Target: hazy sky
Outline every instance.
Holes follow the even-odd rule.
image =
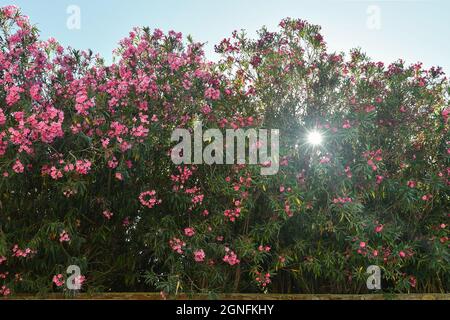
[[[0,5],[14,4],[21,7],[23,11],[41,31],[42,38],[54,37],[64,45],[80,49],[91,49],[111,61],[111,53],[120,39],[126,36],[133,26],[147,26],[167,31],[171,29],[193,35],[195,40],[208,43],[207,54],[214,59],[213,48],[221,39],[230,35],[233,30],[244,28],[251,34],[263,25],[275,30],[279,21],[284,17],[301,18],[322,26],[325,39],[332,51],[347,51],[352,48],[360,47],[374,59],[388,63],[402,57],[409,63],[423,61],[426,67],[440,65],[450,75],[450,0],[386,0],[382,1],[350,0],[202,0],[49,0],[0,0]],[[80,10],[80,29],[69,29],[66,22],[70,16],[66,9],[73,4]]]

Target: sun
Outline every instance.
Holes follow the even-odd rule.
[[[322,144],[323,140],[323,136],[319,131],[313,130],[315,131],[310,131],[307,136],[307,140],[308,144],[310,144],[314,146],[318,146]]]

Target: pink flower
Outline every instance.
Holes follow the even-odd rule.
[[[417,184],[416,182],[411,180],[412,181],[409,181],[407,182],[407,186],[410,188],[415,188]]]
[[[189,237],[191,237],[195,235],[195,230],[193,228],[187,227],[189,228],[185,228],[184,231],[185,235]]]
[[[414,288],[416,287],[417,281],[415,277],[414,276],[410,276],[409,281],[410,286]]]
[[[11,290],[4,285],[0,288],[0,295],[7,296],[11,294]]]
[[[375,233],[381,233],[384,227],[382,224],[380,224],[376,226],[375,229]]]
[[[399,254],[399,255],[401,258],[405,258],[406,257],[406,253],[404,251],[400,251]]]
[[[345,129],[350,129],[351,127],[350,121],[349,120],[345,120],[343,126],[341,126]]]
[[[34,254],[38,251],[34,250],[30,249],[31,248],[27,248],[24,250],[20,249],[18,245],[16,244],[15,244],[12,249],[13,254],[11,255],[15,257],[20,257],[25,258],[30,255]]]
[[[261,287],[265,287],[271,283],[271,281],[270,277],[271,277],[270,273],[266,273],[263,275],[262,273],[258,272],[256,272],[256,276],[255,280]]]
[[[143,206],[145,206],[151,209],[158,204],[159,204],[163,201],[156,198],[156,192],[155,190],[151,190],[151,191],[142,192],[139,196],[139,200]],[[149,197],[149,199],[146,199],[146,197]]]
[[[54,276],[52,281],[53,281],[54,284],[58,287],[60,287],[64,285],[64,278],[62,274],[58,274]]]
[[[72,284],[79,289],[81,289],[81,287],[86,280],[86,277],[83,275],[79,275],[77,276],[72,280]]]
[[[183,249],[186,245],[186,243],[181,240],[177,238],[172,238],[174,239],[169,240],[169,244],[173,251],[178,252],[176,253],[182,254],[184,253]]]
[[[124,218],[122,222],[122,226],[127,227],[129,224],[130,226],[130,219],[131,218],[127,217],[125,218]]]
[[[0,126],[5,124],[6,122],[6,118],[4,113],[2,109],[0,107]]]
[[[40,93],[41,89],[40,85],[36,84],[30,88],[30,95],[34,101],[40,101],[41,99]]]
[[[57,169],[56,167],[52,166],[50,169],[50,175],[52,179],[57,180],[63,177],[63,172],[62,174],[61,170]]]
[[[197,262],[203,262],[205,258],[205,252],[201,249],[194,252],[194,260]]]
[[[330,162],[331,160],[329,157],[325,156],[321,158],[320,163],[321,164],[326,164]]]
[[[17,86],[14,86],[7,90],[6,102],[8,106],[12,106],[13,105],[20,100],[20,93],[24,92],[24,89],[21,88]]]
[[[212,88],[209,88],[205,90],[205,98],[213,100],[218,100],[220,96],[220,91],[216,89]]]
[[[101,140],[102,146],[105,150],[108,146],[110,142],[110,139],[106,138],[102,138]]]
[[[376,178],[376,182],[377,184],[381,184],[384,179],[384,177],[379,175],[377,175]]]
[[[376,110],[376,107],[372,105],[368,105],[370,106],[366,106],[365,109],[366,113],[368,113],[372,112]]]
[[[365,248],[366,247],[366,243],[364,242],[360,242],[359,246],[361,247],[359,248]]]
[[[333,203],[336,204],[342,204],[351,203],[354,201],[349,197],[340,197],[333,199]]]
[[[203,114],[207,115],[207,114],[211,113],[212,110],[210,106],[209,105],[205,105],[201,110]]]
[[[352,178],[352,174],[351,170],[349,166],[346,166],[344,170],[348,178],[350,179]]]
[[[87,175],[89,171],[91,168],[91,162],[88,160],[77,160],[75,166],[76,171],[80,174],[85,175]]]
[[[289,165],[289,159],[287,157],[283,157],[281,161],[280,162],[280,166],[284,166],[284,167]]]
[[[108,220],[110,220],[112,218],[113,214],[112,212],[108,210],[104,210],[103,213],[102,213],[104,217]]]
[[[24,171],[24,167],[20,160],[18,159],[17,159],[14,164],[12,168],[14,172],[19,173],[23,173]]]
[[[70,241],[70,237],[68,233],[64,230],[60,233],[60,237],[59,240],[61,243],[64,242],[68,242]]]
[[[7,5],[9,6],[1,7],[0,10],[7,18],[12,18],[18,11],[18,7],[14,5]]]
[[[232,266],[233,266],[240,263],[240,260],[238,259],[236,254],[227,247],[225,248],[226,254],[223,258],[223,261],[227,263]]]
[[[114,169],[118,166],[118,162],[116,158],[117,157],[113,157],[112,159],[108,161],[108,167],[112,169]]]

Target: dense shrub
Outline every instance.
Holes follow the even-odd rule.
[[[440,67],[424,70],[419,63],[408,67],[401,60],[388,66],[373,62],[357,49],[348,56],[328,52],[319,27],[300,20],[282,20],[278,33],[262,29],[256,41],[237,31],[215,48],[222,58],[213,64],[204,57],[202,45],[173,32],[136,28],[118,45],[116,63],[107,66],[93,53],[62,48],[54,39],[40,41],[38,32],[15,7],[3,7],[0,12],[0,197],[0,293],[62,291],[68,265],[79,265],[85,278],[83,291],[124,291],[155,290],[171,294],[179,292],[255,292],[262,291],[302,293],[338,292],[367,292],[365,271],[370,264],[382,267],[384,291],[449,292],[449,137],[448,133],[449,83]],[[171,160],[171,134],[175,128],[192,128],[193,120],[201,120],[205,128],[280,128],[280,172],[273,176],[260,176],[260,165],[174,165]],[[320,130],[324,136],[324,144],[314,148],[304,142],[310,130]]]

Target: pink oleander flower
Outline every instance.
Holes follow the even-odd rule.
[[[350,129],[352,127],[349,120],[345,120],[343,126],[341,126],[345,129]]]
[[[377,175],[376,178],[376,184],[381,184],[383,182],[384,178],[383,176]]]
[[[409,280],[408,281],[411,287],[415,288],[417,284],[417,281],[415,277],[414,276],[410,276]]]
[[[201,110],[203,114],[207,115],[207,114],[211,113],[212,110],[210,106],[209,105],[205,105]]]
[[[24,92],[24,89],[17,86],[13,86],[7,90],[6,102],[8,106],[11,106],[18,102],[20,99],[20,93]]]
[[[3,285],[0,289],[0,295],[5,296],[7,296],[11,294],[11,290],[7,287],[5,286],[7,285]]]
[[[107,163],[109,168],[111,169],[115,169],[118,165],[118,161],[117,161],[116,157],[113,157],[112,159],[107,162],[109,163]]]
[[[79,275],[77,276],[72,280],[72,284],[75,286],[79,289],[81,289],[82,286],[86,280],[86,277],[83,275]]]
[[[16,244],[15,244],[12,249],[12,256],[16,257],[25,258],[36,253],[37,251],[27,248],[24,250],[20,249],[18,245]]]
[[[290,208],[290,205],[289,204],[285,204],[284,210],[286,214],[288,217],[292,217],[294,214]]]
[[[351,170],[349,166],[347,166],[347,168],[346,166],[344,170],[346,174],[346,176],[350,179],[351,179],[353,175],[352,174]]]
[[[380,224],[376,226],[375,229],[375,233],[381,233],[383,230],[384,226],[381,224]]]
[[[113,214],[112,212],[108,210],[104,210],[102,213],[103,216],[108,220],[110,220],[112,218]]]
[[[139,200],[142,205],[147,207],[151,209],[155,206],[163,202],[162,201],[162,200],[156,198],[156,192],[155,190],[151,190],[151,191],[142,192],[139,196]]]
[[[68,233],[64,230],[60,233],[60,237],[59,240],[61,243],[64,242],[68,242],[70,241],[70,237]]]
[[[349,197],[340,197],[333,199],[333,203],[336,204],[342,204],[351,203],[354,201]]]
[[[212,88],[209,88],[205,90],[205,98],[213,100],[218,100],[220,96],[220,91],[216,89]]]
[[[265,287],[271,283],[271,281],[270,277],[271,277],[270,273],[267,273],[263,274],[259,272],[256,272],[256,276],[255,280],[258,284],[259,285],[264,288]]]
[[[331,159],[329,157],[325,156],[321,158],[320,163],[321,164],[325,164],[330,163]]]
[[[194,228],[193,228],[187,227],[189,228],[185,228],[184,231],[185,235],[189,237],[191,237],[195,235],[195,231]]]
[[[20,160],[18,159],[17,159],[14,164],[12,168],[14,172],[19,173],[23,173],[24,171],[24,167]]]
[[[194,253],[194,260],[197,262],[203,262],[205,258],[205,253],[201,248],[200,250],[196,250]]]
[[[176,253],[182,254],[184,253],[183,249],[186,245],[186,243],[182,241],[183,240],[176,238],[172,238],[174,239],[169,240],[169,244],[173,251],[178,252]]]
[[[58,274],[54,276],[52,280],[54,284],[58,287],[60,287],[64,285],[64,278],[62,274]]]
[[[414,181],[408,181],[407,184],[408,187],[411,188],[415,188],[417,185],[418,184]]]
[[[373,105],[369,105],[365,107],[366,114],[367,113],[368,113],[372,112],[376,110],[376,107]]]
[[[87,175],[91,168],[91,164],[93,164],[88,160],[77,160],[75,165],[75,169],[78,173],[83,175]]]
[[[6,118],[2,108],[0,108],[0,126],[4,125],[6,122]]]
[[[225,249],[226,253],[222,260],[232,266],[233,266],[240,263],[240,260],[238,259],[236,254],[227,247]]]

